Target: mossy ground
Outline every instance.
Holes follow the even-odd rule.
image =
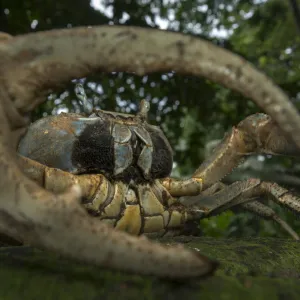
[[[202,253],[218,260],[221,264],[219,269],[213,277],[179,282],[174,282],[153,277],[126,274],[85,265],[64,259],[56,255],[26,247],[0,247],[0,299],[123,299],[244,299],[299,299],[300,291],[300,243],[291,240],[271,239],[249,239],[245,240],[180,237],[175,239],[165,239],[161,242],[172,243],[179,242],[184,244],[188,247],[199,249]]]

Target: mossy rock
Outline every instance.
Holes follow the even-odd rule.
[[[28,247],[0,247],[0,299],[65,299],[174,299],[265,299],[300,299],[300,243],[291,240],[273,239],[221,239],[184,237],[174,239],[164,239],[160,242],[173,243],[177,242],[184,243],[186,247],[197,248],[203,253],[220,261],[220,268],[213,277],[177,282],[159,279],[154,277],[133,275],[103,269],[78,263],[65,259],[53,254]]]

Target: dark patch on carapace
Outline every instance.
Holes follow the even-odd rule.
[[[91,116],[90,121],[78,114],[62,114],[41,119],[30,126],[30,129],[22,140],[23,149],[20,153],[25,156],[50,167],[59,168],[63,170],[77,174],[102,174],[110,180],[118,180],[128,183],[133,180],[135,184],[150,183],[159,178],[168,177],[172,169],[173,160],[172,155],[172,150],[167,139],[159,127],[153,126],[144,121],[139,117],[131,115],[102,111],[96,111]],[[116,149],[118,145],[113,136],[112,131],[116,123],[127,128],[131,131],[130,138],[126,143],[132,149],[132,157],[128,166],[119,175],[114,175],[116,156]],[[135,133],[138,127],[149,133],[153,147],[151,168],[148,176],[138,163],[142,152],[146,145],[144,139]],[[40,143],[31,143],[37,138]]]
[[[162,131],[151,130],[151,129],[150,125],[147,129],[150,135],[153,145],[152,163],[151,170],[151,175],[155,178],[163,178],[169,176],[172,170],[173,160],[172,154],[172,150],[167,140],[163,134]]]
[[[79,173],[97,173],[112,174],[114,169],[114,141],[109,130],[110,126],[109,122],[104,122],[99,119],[99,122],[92,124],[87,125],[74,144],[72,155],[72,162],[77,169],[83,170]]]

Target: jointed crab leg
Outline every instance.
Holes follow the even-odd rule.
[[[289,233],[291,237],[292,237],[296,240],[300,240],[300,238],[298,234],[283,220],[276,214],[274,210],[258,201],[252,201],[254,202],[249,202],[242,205],[240,206],[244,209],[261,217],[265,219],[273,220],[274,221],[278,223],[285,231]]]
[[[258,179],[248,179],[248,180],[236,182],[228,186],[222,184],[222,183],[211,186],[214,187],[219,187],[222,189],[213,195],[213,189],[209,195],[204,196],[202,195],[191,197],[183,197],[181,201],[185,206],[194,207],[194,210],[202,209],[205,216],[217,215],[221,212],[238,205],[242,208],[251,212],[265,219],[271,219],[278,223],[295,239],[299,239],[299,235],[270,208],[255,200],[262,197],[262,196],[267,197],[277,203],[297,213],[300,213],[300,198],[293,195],[287,190],[274,183],[264,182]]]
[[[248,180],[236,182],[228,186],[226,186],[221,190],[213,195],[205,197],[205,203],[210,202],[209,209],[207,212],[209,214],[216,214],[221,211],[223,211],[235,205],[241,204],[245,202],[249,202],[251,198],[265,196],[277,203],[297,213],[300,213],[300,198],[293,195],[286,189],[282,187],[275,183],[264,182],[258,179],[248,179]],[[201,205],[201,197],[195,197],[193,204]],[[212,200],[207,200],[210,198]]]
[[[203,188],[202,179],[203,178],[192,178],[185,180],[181,180],[173,178],[168,177],[168,178],[161,179],[161,183],[169,192],[172,196],[177,197],[189,195],[193,196],[194,195],[199,195]]]
[[[242,121],[227,134],[224,139],[216,148],[211,156],[201,164],[190,179],[186,180],[180,180],[169,178],[162,180],[162,183],[172,196],[196,195],[205,190],[220,180],[231,172],[241,161],[246,155],[250,155],[256,153],[265,153],[279,155],[287,155],[300,156],[300,152],[291,141],[286,138],[282,131],[267,114],[258,113],[248,117]]]
[[[256,153],[264,153],[278,155],[287,155],[300,156],[300,151],[295,147],[293,143],[288,140],[281,130],[269,116],[261,113],[257,113],[248,117],[242,121],[227,134],[224,139],[216,148],[210,157],[202,163],[200,167],[193,173],[193,178],[201,178],[202,180],[204,190],[230,173],[241,161],[246,155],[250,155]]]

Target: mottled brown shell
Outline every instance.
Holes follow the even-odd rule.
[[[49,116],[32,123],[27,132],[20,142],[18,151],[21,155],[37,161],[47,166],[61,169],[74,174],[95,173],[100,173],[110,178],[123,181],[128,183],[132,180],[139,183],[165,177],[170,174],[172,167],[172,150],[167,139],[159,127],[152,126],[138,116],[108,112],[99,110],[88,118],[79,114],[65,113],[55,116]]]

